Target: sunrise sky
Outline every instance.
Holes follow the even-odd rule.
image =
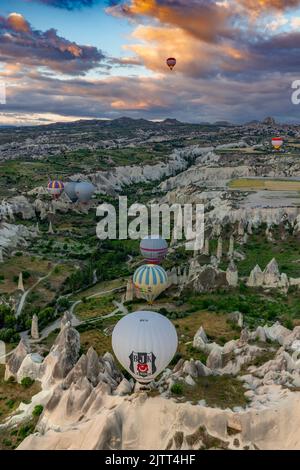
[[[270,115],[282,122],[300,122],[300,107],[291,104],[292,82],[300,77],[300,0],[125,0],[121,1],[95,0],[0,0],[0,80],[6,83],[7,103],[0,106],[0,124],[45,124],[50,122],[86,118],[115,118],[123,115],[157,120],[169,117],[188,122],[227,120],[233,122],[244,122]],[[164,61],[171,56],[177,57],[177,66],[171,73]]]

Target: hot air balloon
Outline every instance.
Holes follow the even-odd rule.
[[[54,199],[58,199],[62,193],[64,189],[64,185],[61,181],[57,180],[52,180],[54,181],[49,181],[47,188],[48,191]]]
[[[146,263],[155,264],[159,264],[165,257],[167,253],[168,247],[167,241],[159,236],[151,235],[143,238],[140,243],[140,250],[142,255],[145,259]]]
[[[112,335],[112,348],[118,360],[123,366],[138,382],[146,384],[150,382],[166,368],[172,359],[177,349],[178,343],[178,339],[175,327],[167,318],[158,313],[147,311],[137,311],[123,317],[115,326]]]
[[[272,140],[272,144],[275,149],[278,150],[282,147],[283,143],[283,139],[281,138],[273,138]]]
[[[176,64],[176,59],[172,57],[171,57],[167,59],[166,62],[168,66],[171,69],[169,70],[173,70],[173,69]]]
[[[87,204],[91,198],[96,188],[95,189],[94,185],[88,182],[80,182],[76,184],[75,188],[75,192],[77,197],[80,203]]]
[[[78,199],[77,194],[76,196],[75,188],[78,183],[79,182],[75,182],[71,181],[72,182],[66,182],[64,185],[64,190],[65,192],[72,202],[76,202]]]
[[[146,300],[151,304],[168,286],[168,278],[167,274],[164,269],[160,266],[153,264],[146,264],[148,265],[143,265],[136,270],[133,276],[133,281],[134,287],[138,295]]]

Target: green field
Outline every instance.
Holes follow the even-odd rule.
[[[116,166],[147,164],[152,166],[159,161],[165,161],[172,150],[172,147],[162,145],[160,146],[150,146],[130,148],[125,148],[105,150],[97,150],[93,151],[86,149],[63,153],[56,156],[44,156],[43,161],[30,159],[24,160],[11,160],[0,163],[0,195],[3,196],[7,194],[7,189],[12,189],[16,187],[20,190],[24,191],[28,191],[38,186],[47,184],[49,178],[60,178],[65,179],[76,173],[81,173],[85,174],[108,170]]]

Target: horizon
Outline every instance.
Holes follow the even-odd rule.
[[[237,123],[225,120],[223,120],[212,122],[205,121],[199,122],[185,121],[181,121],[175,118],[166,117],[166,118],[158,120],[144,118],[143,116],[136,118],[131,117],[126,115],[121,115],[116,118],[81,118],[73,120],[58,121],[54,121],[49,123],[34,123],[10,124],[0,123],[0,128],[6,128],[29,127],[39,127],[63,124],[75,124],[84,121],[117,121],[123,119],[129,119],[133,121],[137,121],[142,120],[149,122],[160,124],[166,121],[176,121],[180,124],[192,125],[207,126],[205,125],[216,126],[220,125],[223,123],[233,127],[243,126],[254,123],[263,124],[265,120],[270,118],[274,119],[272,116],[268,116],[261,120],[254,119],[250,121]],[[275,120],[275,125],[282,126],[296,126],[300,125],[300,122],[278,122]]]
[[[38,125],[59,122],[70,122],[82,119],[113,119],[123,116],[159,121],[169,118],[189,123],[227,121],[238,124],[262,119],[269,115],[286,124],[299,122],[298,107],[292,103],[292,83],[298,79],[300,24],[300,1],[281,2],[269,0],[258,6],[256,2],[241,0],[189,0],[105,0],[8,0],[0,8],[0,82],[6,86],[6,104],[0,104],[0,121],[2,125]],[[177,63],[172,72],[166,65],[167,57],[176,57]]]

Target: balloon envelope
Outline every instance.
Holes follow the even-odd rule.
[[[51,194],[54,199],[58,199],[63,191],[64,189],[64,185],[61,181],[55,180],[51,181],[48,182],[47,189],[50,194]]]
[[[171,57],[167,59],[166,62],[170,69],[172,70],[176,64],[176,59],[172,57]]]
[[[158,236],[151,235],[142,239],[140,243],[140,250],[142,255],[145,259],[146,263],[155,264],[159,264],[165,257],[167,253],[168,247],[167,241]]]
[[[272,144],[275,149],[280,149],[283,144],[283,139],[281,138],[273,138],[272,140]]]
[[[75,188],[78,183],[79,182],[71,182],[73,181],[65,183],[64,188],[65,192],[72,202],[76,202],[78,198],[75,191]]]
[[[167,318],[157,313],[148,311],[139,311],[128,314],[119,321],[114,328],[112,335],[112,348],[118,360],[127,371],[138,381],[142,383],[146,383],[150,382],[167,367],[176,352],[178,344],[178,339],[175,327]]]
[[[137,295],[151,303],[157,297],[168,287],[168,278],[167,274],[164,269],[160,266],[152,264],[146,264],[148,265],[143,265],[136,270],[133,276],[133,282]]]
[[[76,184],[75,188],[75,192],[77,196],[79,201],[83,203],[88,203],[96,189],[94,185],[88,182],[81,182]]]

